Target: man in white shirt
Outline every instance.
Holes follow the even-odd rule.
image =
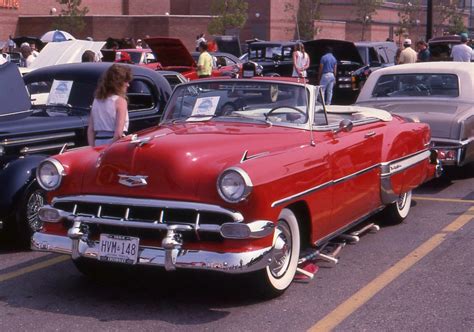
[[[473,51],[471,47],[467,45],[468,40],[468,36],[465,34],[461,34],[461,44],[460,44],[453,46],[451,54],[453,61],[466,62],[471,62],[472,54],[473,56]]]
[[[405,39],[403,44],[404,48],[401,52],[399,57],[398,64],[416,63],[417,59],[417,54],[415,50],[411,47],[412,44],[411,39],[406,38],[408,39]]]

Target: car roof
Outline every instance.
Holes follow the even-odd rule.
[[[380,41],[381,42],[373,41],[362,41],[360,42],[355,42],[353,43],[357,46],[367,46],[365,47],[378,46],[382,45],[385,46],[392,46],[396,48],[397,47],[395,43],[394,42]]]
[[[260,47],[275,46],[273,47],[282,46],[293,46],[298,42],[294,41],[257,41],[249,44],[249,48]]]

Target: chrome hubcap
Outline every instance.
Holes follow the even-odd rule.
[[[26,209],[26,216],[27,222],[29,226],[32,231],[36,231],[40,230],[42,226],[42,222],[38,219],[38,212],[41,207],[44,206],[44,200],[43,193],[39,190],[35,190],[28,199]]]
[[[286,271],[288,267],[290,262],[292,246],[291,233],[288,226],[285,221],[280,221],[280,222],[275,231],[274,244],[274,258],[273,262],[269,265],[269,269],[272,275],[277,278],[283,276]]]
[[[399,197],[397,201],[397,206],[399,210],[403,210],[407,202],[407,200],[408,194],[406,193],[399,195]]]

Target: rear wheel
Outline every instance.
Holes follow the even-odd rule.
[[[397,224],[402,222],[407,216],[409,212],[411,207],[412,195],[412,191],[410,191],[399,195],[398,200],[386,207],[384,211],[388,222],[392,224]]]
[[[258,290],[263,296],[271,298],[282,294],[290,285],[296,273],[300,250],[300,235],[298,222],[296,217],[292,211],[288,209],[283,209],[279,217],[278,223],[274,233],[273,243],[274,251],[274,257],[270,265],[263,270],[255,273],[256,282],[258,287]]]

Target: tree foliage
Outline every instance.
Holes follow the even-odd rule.
[[[319,29],[315,26],[314,21],[320,18],[320,6],[325,1],[321,0],[300,0],[299,2],[298,11],[292,3],[285,3],[285,12],[293,12],[294,21],[297,22],[296,28],[295,39],[310,40],[314,39],[314,36],[318,34]]]
[[[447,32],[452,34],[456,33],[460,33],[466,31],[466,27],[463,20],[463,8],[458,7],[458,1],[440,0],[434,0],[433,3],[433,29],[435,34],[439,35],[443,33],[443,32]]]
[[[86,24],[84,20],[84,16],[89,12],[89,8],[85,6],[82,9],[81,6],[82,0],[56,0],[61,6],[61,8],[58,21],[53,28],[67,31],[73,34],[81,32],[85,28]]]
[[[384,0],[355,0],[356,12],[356,20],[361,22],[362,26],[361,33],[361,40],[365,40],[365,33],[368,26],[372,20],[373,15],[377,14],[377,9],[383,4]]]
[[[248,5],[247,1],[231,0],[214,0],[211,4],[211,14],[217,16],[212,19],[208,26],[208,31],[212,34],[225,34],[227,30],[242,28],[245,24],[248,16]]]
[[[399,44],[403,35],[409,34],[411,28],[421,22],[421,0],[410,0],[412,1],[405,2],[400,5],[400,8],[397,14],[399,19],[397,28],[395,32],[399,39]]]

